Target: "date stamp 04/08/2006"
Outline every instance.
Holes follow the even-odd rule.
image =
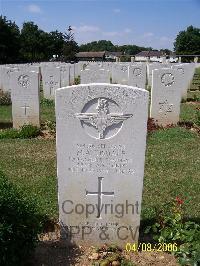
[[[127,243],[125,247],[125,250],[128,252],[147,251],[145,252],[174,252],[178,250],[177,244],[175,243],[171,244],[173,243],[141,243],[135,244],[137,243],[130,244],[132,243]]]

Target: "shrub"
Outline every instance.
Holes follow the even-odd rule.
[[[19,131],[15,129],[9,128],[10,129],[0,130],[0,139],[7,139],[5,138],[9,139],[12,139],[19,138]]]
[[[23,126],[22,126],[19,132],[19,137],[22,138],[32,138],[37,137],[40,133],[40,129],[38,127],[31,125],[25,125]]]
[[[26,197],[19,188],[15,187],[12,183],[8,181],[6,177],[0,172],[0,211],[1,215],[0,216],[0,265],[8,266],[15,265],[25,265],[25,261],[32,251],[37,241],[37,236],[42,230],[42,217],[37,211],[35,202],[31,199]]]
[[[197,126],[200,126],[200,108],[196,108],[196,122]]]
[[[194,222],[190,221],[184,221],[183,218],[184,211],[183,208],[183,200],[177,197],[174,202],[163,205],[162,211],[157,214],[158,219],[156,223],[151,226],[147,226],[146,233],[152,232],[154,239],[160,243],[167,243],[174,244],[178,247],[171,252],[177,256],[181,265],[199,265],[200,261],[200,226]]]
[[[9,92],[3,92],[1,89],[0,92],[0,105],[11,105],[12,101],[11,103],[11,96]]]
[[[195,93],[194,95],[194,100],[195,102],[199,102],[200,101],[200,97],[198,97]]]
[[[41,103],[42,106],[50,106],[50,107],[55,105],[54,100],[53,100],[42,98],[40,103]]]
[[[188,97],[187,99],[183,98],[181,99],[181,103],[186,103],[188,101]]]
[[[56,133],[56,122],[48,120],[46,121],[45,122],[43,126],[43,129],[49,131],[50,134],[55,135]]]
[[[81,81],[80,78],[80,76],[79,76],[75,78],[74,81],[74,85],[79,85]]]
[[[14,139],[18,138],[22,139],[27,138],[32,138],[37,137],[40,133],[40,129],[38,127],[31,125],[24,125],[19,130],[11,128],[0,131],[0,139]]]

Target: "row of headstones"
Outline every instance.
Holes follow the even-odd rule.
[[[138,64],[122,63],[124,64],[117,63],[113,63],[111,64],[106,66],[93,65],[89,64],[83,71],[82,69],[80,77],[81,84],[96,83],[105,83],[120,84],[134,86],[142,88],[145,88],[146,82],[146,64]]]
[[[69,86],[72,81],[73,84],[79,65],[77,65],[54,63],[42,63],[39,65],[33,64],[19,65],[8,65],[0,67],[0,89],[11,94],[12,108],[13,128],[19,128],[25,124],[31,124],[40,127],[40,88],[41,76],[42,80],[44,97],[48,99],[55,99],[55,90],[62,86],[64,87]]]
[[[194,73],[195,64],[165,64],[155,63],[151,64],[141,63],[134,64],[126,63],[121,64],[117,63],[113,63],[112,65],[109,65],[109,68],[99,64],[94,65],[88,64],[86,68],[81,71],[81,84],[96,83],[108,83],[128,85],[142,88],[146,88],[146,84],[152,86],[152,71],[156,69],[167,68],[177,69],[180,73],[180,79],[182,79],[183,85],[186,89],[186,93],[187,91],[188,85],[192,78]]]
[[[40,81],[42,80],[42,82],[44,97],[48,99],[54,99],[54,93],[55,89],[73,84],[76,76],[80,75],[81,68],[81,64],[68,64],[51,62],[49,63],[32,64],[16,65],[4,65],[0,66],[0,89],[6,92],[10,92],[15,89],[14,85],[11,81],[11,76],[13,72],[23,72],[26,74],[31,71],[38,72]]]
[[[76,64],[66,64],[59,62],[52,62],[48,63],[33,64],[15,65],[6,65],[0,66],[0,88],[6,91],[11,91],[10,76],[12,72],[17,71],[35,71],[41,73],[45,99],[46,98],[54,98],[54,90],[61,87],[70,85],[74,84],[75,78],[81,75],[81,84],[94,83],[110,83],[111,80],[113,84],[114,83],[123,84],[140,87],[144,88],[146,83],[146,63],[137,64],[131,65],[131,63],[127,63],[119,64],[121,63],[103,62],[80,62]]]
[[[150,117],[159,125],[165,126],[171,124],[175,124],[179,121],[180,105],[181,100],[185,91],[186,83],[183,87],[183,81],[189,79],[183,79],[182,75],[178,69],[165,68],[161,69],[153,70],[152,80],[151,100]],[[39,126],[40,124],[39,118],[40,92],[39,72],[33,71],[29,72],[21,71],[15,71],[11,73],[11,83],[13,88],[11,92],[12,105],[13,125],[14,128],[18,128],[25,124],[31,124]]]
[[[76,64],[65,64],[57,62],[49,63],[40,63],[40,65],[16,65],[0,66],[0,89],[7,91],[14,89],[13,83],[11,87],[11,73],[17,71],[23,71],[27,72],[34,71],[38,72],[42,78],[42,81],[44,98],[50,99],[54,99],[55,95],[55,90],[61,87],[65,87],[74,84],[76,78],[80,75],[80,80],[81,84],[96,83],[108,83],[128,85],[142,88],[146,88],[146,85],[152,85],[152,71],[155,69],[160,69],[164,67],[177,69],[180,73],[180,78],[182,79],[184,90],[183,97],[185,97],[187,93],[188,85],[192,78],[194,72],[195,64],[165,64],[155,63],[151,64],[141,63],[133,64],[129,63],[125,63],[95,62],[80,62]]]

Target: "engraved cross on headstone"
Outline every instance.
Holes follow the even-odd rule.
[[[21,108],[24,108],[24,115],[27,115],[27,109],[31,107],[29,106],[27,106],[26,103],[23,107],[22,105]]]
[[[97,195],[98,197],[98,202],[97,207],[98,211],[97,218],[100,218],[101,212],[102,199],[102,195],[111,196],[115,195],[114,194],[114,192],[103,192],[102,189],[102,183],[103,177],[98,177],[98,191],[96,192],[90,192],[86,190],[86,195]]]
[[[50,81],[46,81],[46,84],[49,84],[49,88],[50,92],[49,92],[51,96],[53,94],[55,86],[59,83],[56,81],[54,81],[54,77],[52,76],[48,77],[50,78]]]

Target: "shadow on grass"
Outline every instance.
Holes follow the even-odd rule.
[[[63,241],[44,241],[39,243],[35,250],[35,252],[33,258],[31,258],[30,262],[27,263],[27,266],[43,266],[41,265],[50,266],[65,266],[74,265],[78,262],[78,258],[80,257],[82,253],[78,246],[75,246],[69,245]]]
[[[0,129],[4,129],[11,128],[13,127],[13,123],[11,122],[0,122]]]
[[[26,263],[26,266],[44,266],[42,265],[49,266],[63,266],[76,265],[80,258],[83,253],[79,247],[72,242],[71,234],[69,232],[66,228],[62,229],[62,227],[55,221],[47,220],[44,224],[43,234],[40,235],[40,240],[37,245],[31,256]]]

